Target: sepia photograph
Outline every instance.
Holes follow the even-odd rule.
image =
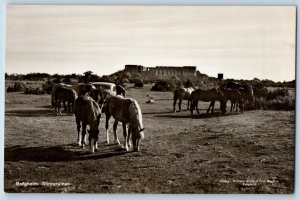
[[[4,137],[4,192],[9,193],[39,193],[182,194],[293,194],[295,189],[295,114],[296,80],[296,6],[191,6],[59,5],[7,5],[6,9]]]

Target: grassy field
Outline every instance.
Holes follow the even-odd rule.
[[[172,93],[164,92],[150,92],[150,85],[142,89],[128,88],[128,94],[139,102],[142,110],[145,129],[145,138],[141,143],[139,152],[124,152],[115,144],[105,144],[105,133],[104,128],[105,114],[101,117],[99,150],[93,155],[89,153],[89,148],[81,149],[76,144],[77,135],[75,117],[66,115],[56,116],[49,109],[50,95],[27,95],[20,93],[5,93],[5,192],[80,192],[115,193],[292,193],[294,185],[295,111],[273,111],[257,110],[240,113],[231,113],[221,114],[216,103],[216,112],[212,114],[205,114],[208,103],[200,103],[202,114],[191,117],[188,111],[177,113],[172,113]],[[117,132],[122,144],[123,138],[120,124]],[[146,104],[150,97],[154,98],[155,104]],[[111,142],[113,138],[112,129],[113,119],[110,123]],[[17,185],[19,183],[31,183],[32,186]],[[186,108],[185,101],[181,108]]]

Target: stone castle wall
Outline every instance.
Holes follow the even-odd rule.
[[[125,69],[124,71],[131,73],[138,73],[146,77],[151,80],[163,79],[167,79],[173,77],[171,76],[186,77],[192,77],[196,76],[196,66],[185,66],[181,67],[171,66],[163,66],[149,67],[145,67],[141,65],[125,65]]]

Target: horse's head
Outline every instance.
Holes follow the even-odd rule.
[[[89,142],[91,153],[94,153],[96,144],[98,140],[99,131],[98,129],[96,130],[88,130],[89,136]]]
[[[135,152],[139,151],[139,140],[143,139],[144,137],[144,130],[145,128],[138,129],[140,128],[137,127],[131,127],[130,130],[132,135],[133,151],[137,151]]]

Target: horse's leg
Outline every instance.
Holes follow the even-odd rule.
[[[197,100],[195,105],[197,113],[200,114],[200,112],[198,108],[198,102]]]
[[[126,124],[124,123],[122,123],[123,129],[124,143],[124,147],[126,150],[127,152],[129,150],[128,145],[128,138],[127,140],[128,134],[126,128]]]
[[[57,110],[58,108],[57,113],[59,115],[61,115],[61,99],[58,99],[57,104]]]
[[[87,124],[86,123],[82,123],[82,138],[81,142],[82,148],[84,148],[86,143],[86,130]]]
[[[173,112],[176,112],[176,108],[177,98],[174,98],[173,107]]]
[[[213,102],[212,100],[207,110],[207,112],[208,114],[212,106]]]
[[[77,129],[78,133],[77,141],[79,146],[81,145],[81,138],[80,135],[81,137],[80,133],[80,129],[81,125],[80,127],[80,122],[79,118],[76,118]]]
[[[235,103],[232,99],[231,101],[231,107],[230,111],[231,113],[234,108],[235,104]]]
[[[236,112],[238,112],[238,109],[240,105],[239,106],[239,102],[236,98],[235,102]]]
[[[130,125],[128,128],[127,137],[127,141],[128,147],[131,147],[130,139],[132,131],[131,130]]]
[[[175,114],[176,110],[176,106],[177,98],[174,97],[173,107],[173,111]]]
[[[189,110],[189,108],[190,104],[189,106],[190,102],[188,98],[187,103],[187,110]]]
[[[208,114],[211,108],[211,113],[214,113],[214,107],[215,101],[211,101],[211,102],[207,110],[207,112]]]
[[[67,111],[66,103],[64,99],[63,101],[63,106],[65,111]]]
[[[190,111],[192,116],[193,116],[193,111],[195,104],[194,106],[194,101],[191,101]]]
[[[107,136],[106,142],[109,143],[109,134],[108,130],[109,126],[109,120],[111,116],[109,113],[106,113],[106,126],[105,124],[106,130],[106,138]]]
[[[211,113],[214,113],[215,103],[215,101],[213,101],[211,107]]]
[[[113,127],[114,137],[114,142],[118,143],[120,146],[120,143],[118,139],[117,132],[116,134],[118,123],[119,122],[115,120]]]
[[[181,110],[182,98],[181,100],[180,98],[178,103],[179,109],[180,112]]]

